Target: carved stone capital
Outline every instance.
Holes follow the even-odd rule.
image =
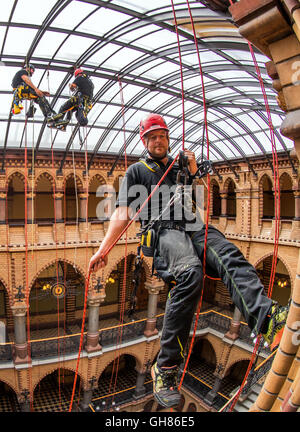
[[[23,302],[18,303],[20,304],[16,304],[11,307],[11,309],[13,313],[14,316],[25,316],[27,312],[27,307],[25,303]]]

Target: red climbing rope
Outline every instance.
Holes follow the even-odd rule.
[[[181,87],[182,105],[182,123],[183,127],[182,138],[182,150],[186,149],[185,148],[185,111],[184,107],[185,103],[184,88],[183,71],[182,64],[182,60],[180,44],[178,29],[176,14],[174,6],[173,0],[171,0],[172,7],[174,19],[176,33],[177,39],[178,50],[180,66]]]
[[[51,140],[51,149],[52,171],[54,173],[53,184],[53,189],[54,211],[54,234],[55,248],[56,258],[55,262],[56,268],[56,282],[58,286],[59,280],[58,257],[58,249],[57,228],[56,205],[56,188],[54,179],[55,179],[54,151],[53,146],[54,141],[52,135],[52,128],[50,132]],[[59,302],[60,298],[57,294],[57,331],[58,335],[57,342],[58,369],[58,403],[61,411],[61,382],[60,375],[61,377],[60,356],[60,307]],[[50,87],[49,70],[47,70],[48,91],[50,95]]]
[[[201,309],[204,291],[205,280],[207,276],[205,271],[206,267],[206,257],[207,243],[208,227],[210,203],[210,176],[211,175],[207,174],[207,198],[206,215],[206,219],[205,234],[204,243],[203,270],[203,277],[201,294],[199,302],[197,308],[196,317],[194,326],[193,333],[187,357],[184,367],[180,382],[178,387],[179,391],[183,382],[192,351],[196,333],[199,318]],[[202,93],[203,99],[204,121],[204,126],[206,135],[207,149],[207,160],[209,160],[209,142],[208,129],[205,87],[204,83],[202,66],[200,56],[194,22],[190,6],[189,1],[187,0],[187,5],[191,21],[198,62],[201,81]]]
[[[32,362],[31,361],[31,347],[30,326],[29,303],[29,296],[28,273],[28,236],[27,205],[27,190],[28,186],[27,184],[28,176],[27,174],[28,170],[27,139],[27,122],[28,120],[26,116],[25,125],[25,134],[24,157],[24,171],[25,169],[24,177],[24,197],[25,201],[24,218],[25,216],[24,224],[25,246],[25,293],[27,313],[27,345],[28,363]],[[32,372],[30,367],[28,375],[29,387],[30,409],[32,412],[33,408],[33,400],[32,377]],[[27,106],[26,109],[27,112]]]
[[[263,96],[266,109],[269,126],[272,149],[274,176],[274,192],[275,198],[274,202],[275,208],[275,231],[274,248],[271,273],[267,297],[271,298],[276,269],[278,249],[280,220],[280,192],[279,177],[278,164],[277,151],[276,149],[274,132],[268,100],[260,70],[251,44],[248,40],[249,49],[255,66],[256,72],[259,80]],[[253,365],[260,342],[261,336],[259,335],[256,340],[253,352],[245,375],[242,383],[230,406],[228,411],[231,412],[238,400]],[[230,0],[231,5],[234,3]]]
[[[114,361],[111,379],[115,372],[115,379],[113,389],[114,394],[116,390],[117,379],[119,367],[119,363],[120,357],[117,350],[121,345],[123,333],[123,328],[124,318],[126,299],[127,277],[127,264],[128,242],[128,236],[126,230],[125,237],[125,251],[124,266],[123,281],[120,298],[120,316],[119,320],[120,324],[119,329],[115,354],[117,357]],[[122,82],[118,76],[118,78],[120,93],[122,112],[123,125],[124,145],[125,171],[127,171],[128,166],[127,159],[126,137],[125,126],[125,116],[124,107],[125,109],[123,90]],[[116,362],[116,369],[114,373],[115,366]],[[110,386],[109,388],[109,394],[110,392]]]

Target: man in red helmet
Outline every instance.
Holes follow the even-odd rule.
[[[157,359],[151,370],[155,398],[163,406],[168,408],[179,405],[181,397],[177,387],[177,378],[179,366],[184,359],[184,350],[189,336],[192,320],[201,294],[203,275],[202,266],[205,238],[205,225],[196,218],[191,224],[190,213],[179,213],[173,205],[164,219],[155,218],[156,212],[165,212],[166,208],[163,204],[163,199],[155,201],[154,197],[164,187],[176,186],[178,168],[173,164],[164,181],[151,199],[149,204],[139,215],[143,229],[144,236],[148,237],[150,225],[151,231],[146,250],[146,254],[153,244],[153,264],[158,275],[167,283],[176,282],[175,286],[170,290],[166,304],[165,314],[161,338],[161,347]],[[242,313],[249,326],[256,334],[262,333],[269,344],[284,324],[288,308],[279,308],[264,293],[264,288],[253,266],[249,264],[237,247],[227,240],[223,234],[212,226],[208,226],[206,249],[206,273],[221,278],[228,289],[234,303]],[[90,261],[90,271],[95,272],[107,265],[107,251],[126,227],[131,213],[135,214],[136,198],[133,191],[141,193],[142,189],[136,189],[136,185],[143,185],[150,194],[174,159],[168,155],[169,143],[169,129],[163,118],[156,114],[151,114],[140,123],[140,136],[149,156],[129,167],[122,183],[115,210],[111,218],[109,227],[99,249]],[[190,151],[185,151],[188,166],[187,181],[191,184],[198,169],[194,153]],[[152,234],[155,240],[152,244]]]
[[[69,86],[70,90],[75,94],[65,102],[60,108],[59,112],[50,119],[48,123],[49,127],[53,127],[58,128],[63,131],[65,131],[67,125],[70,121],[72,116],[73,111],[75,111],[78,122],[80,126],[86,126],[88,122],[87,119],[87,115],[90,110],[92,106],[92,102],[94,87],[94,85],[89,76],[81,69],[76,69],[74,73],[75,79]],[[66,120],[63,119],[66,114]]]

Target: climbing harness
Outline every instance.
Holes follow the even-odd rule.
[[[164,221],[162,220],[165,213],[173,206],[180,204],[182,208],[190,213],[193,205],[192,196],[192,188],[187,188],[187,183],[190,176],[188,168],[188,160],[183,151],[179,151],[178,167],[178,171],[176,179],[177,186],[173,195],[164,208],[157,217],[152,219],[146,224],[142,225],[141,232],[137,235],[141,237],[141,245],[144,256],[153,257],[156,248],[160,230],[163,228],[185,230],[181,224],[171,221]],[[210,161],[205,161],[200,164],[194,177],[201,178],[212,171],[212,167]],[[147,160],[147,165],[144,160],[140,160],[146,167],[157,174],[161,178],[160,172],[162,171],[158,164],[154,161]],[[173,187],[175,185],[166,178],[165,181],[169,186]]]
[[[48,127],[64,131],[66,130],[66,127],[70,122],[72,116],[72,112],[75,111],[75,113],[79,126],[87,126],[88,123],[87,116],[93,106],[93,101],[87,96],[81,94],[81,92],[78,92],[69,99],[73,104],[73,106],[60,113],[55,115],[48,119],[47,124]],[[68,118],[65,120],[63,119],[66,113]]]

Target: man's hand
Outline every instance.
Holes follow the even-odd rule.
[[[99,269],[103,268],[107,265],[108,261],[108,259],[107,254],[105,257],[103,253],[100,249],[92,256],[92,257],[89,264],[89,272],[93,273],[98,271]]]
[[[192,175],[193,175],[197,172],[198,168],[194,152],[187,150],[185,150],[184,153],[188,160],[188,168],[191,174]]]
[[[44,92],[37,88],[35,90],[36,94],[40,97],[44,97]]]

